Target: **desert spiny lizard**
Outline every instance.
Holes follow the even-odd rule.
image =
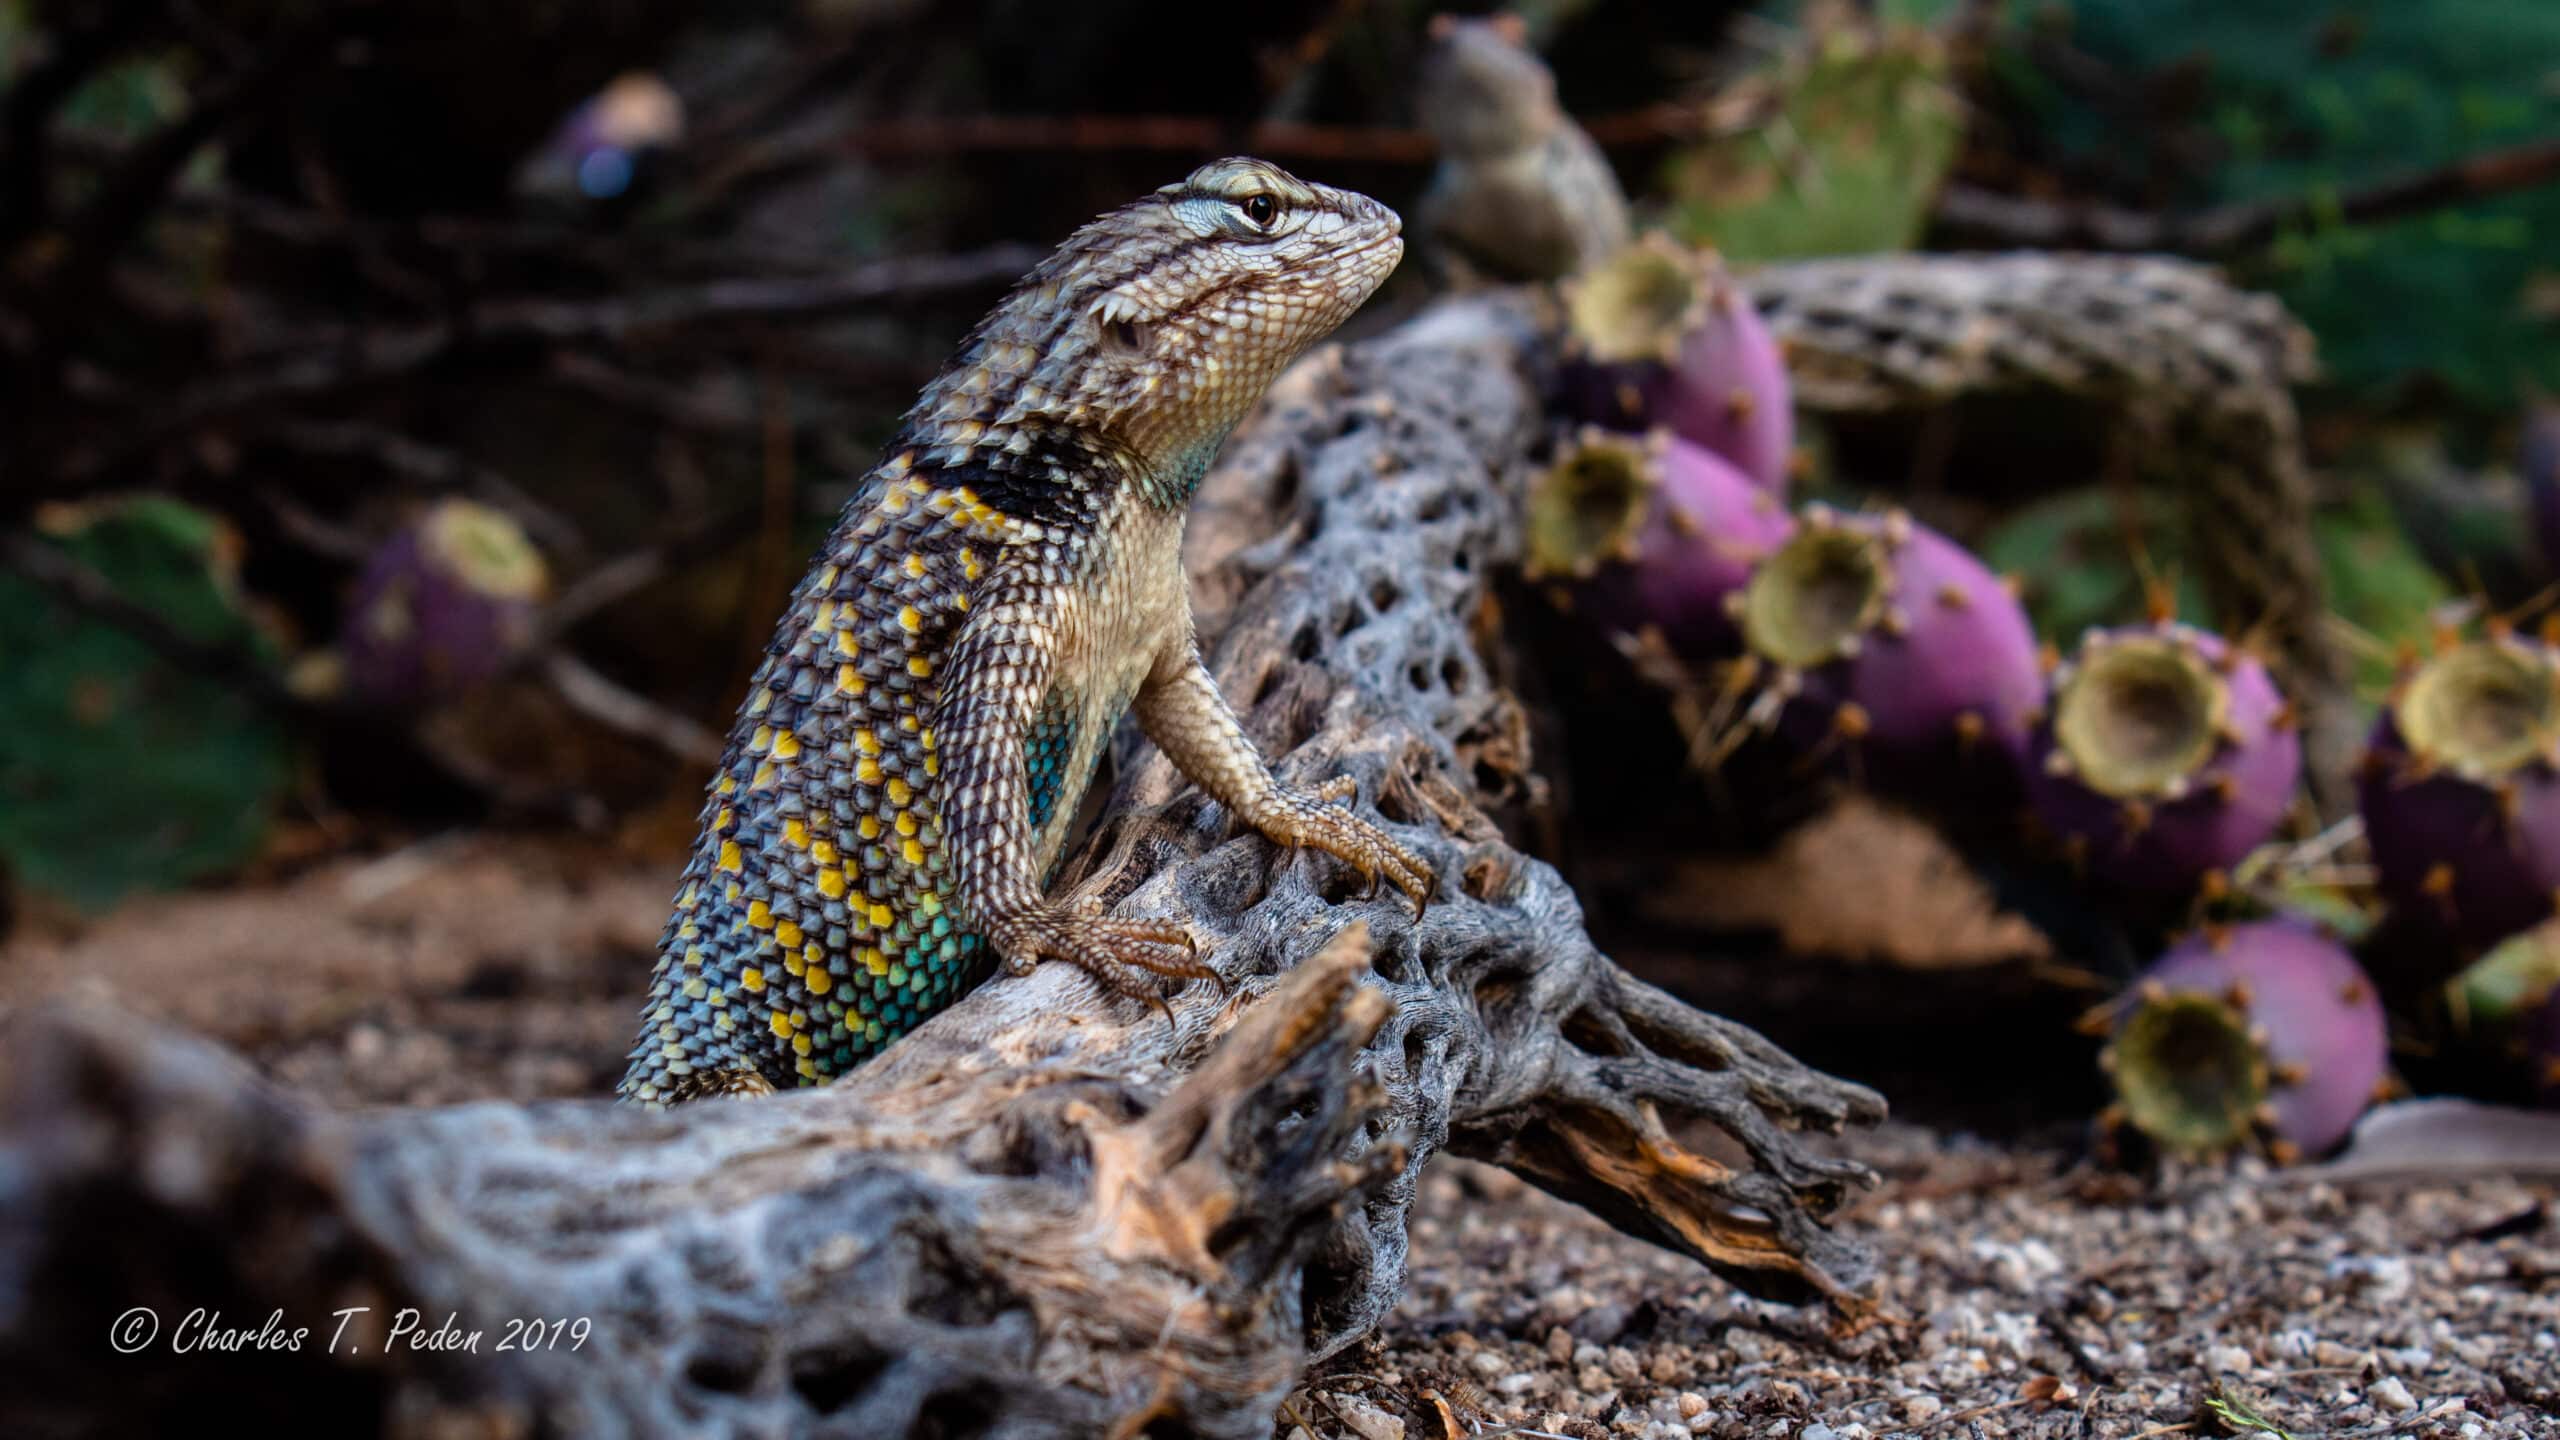
[[[1318,848],[1423,900],[1434,878],[1414,854],[1340,805],[1342,781],[1302,793],[1280,789],[1200,661],[1179,553],[1186,504],[1225,437],[1283,367],[1359,308],[1402,256],[1399,218],[1369,197],[1305,182],[1257,159],[1226,159],[1082,227],[969,334],[949,368],[924,391],[795,592],[731,730],[666,932],[621,1095],[644,1104],[825,1083],[951,1003],[1000,963],[1019,975],[1043,959],[1067,959],[1116,993],[1155,998],[1156,977],[1211,978],[1180,926],[1083,913],[1043,896],[1089,781],[1124,710],[1195,784],[1273,842]]]

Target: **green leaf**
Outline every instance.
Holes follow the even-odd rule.
[[[2332,611],[2366,634],[2390,640],[2426,634],[2431,613],[2453,597],[2450,589],[2420,555],[2381,487],[2367,484],[2350,495],[2345,503],[2323,509],[2314,519],[2314,539],[2322,560]],[[2367,693],[2381,693],[2393,681],[2389,656],[2376,653],[2360,659],[2356,680]]]
[[[2225,1394],[2217,1394],[2206,1401],[2207,1408],[2229,1432],[2265,1434],[2281,1440],[2298,1440],[2292,1433],[2265,1417],[2247,1402]]]
[[[2086,629],[2139,623],[2148,613],[2145,575],[2137,560],[2136,535],[2153,574],[2178,577],[2174,600],[2180,616],[2201,617],[2211,614],[2204,592],[2183,563],[2183,531],[2174,499],[2149,491],[2129,495],[2105,487],[2089,487],[2052,496],[2019,510],[1985,537],[1978,553],[1993,570],[2019,578],[2022,599],[2040,638],[2068,650]]]
[[[2307,195],[2343,196],[2495,147],[2560,137],[2560,5],[2494,0],[2408,0],[2350,5],[2231,4],[2229,0],[2012,0],[2013,31],[1992,69],[2051,159],[2106,176],[2121,203],[2184,209]],[[2541,295],[2560,249],[2560,187],[2550,186],[2360,226],[2342,223],[2335,204],[2285,233],[2260,257],[2236,257],[2246,282],[2273,287],[2318,335],[2325,379],[2349,393],[2388,391],[2431,379],[2474,408],[2503,411],[2527,385],[2560,390],[2560,315]],[[2087,88],[2026,58],[2024,37],[2051,28],[2109,81]],[[2123,107],[2126,95],[2193,97],[2187,114],[2151,106],[2133,123]]]

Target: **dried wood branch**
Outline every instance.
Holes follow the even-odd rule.
[[[2560,141],[2540,140],[2476,152],[2439,166],[2394,176],[2343,193],[2328,189],[2224,205],[2184,215],[2133,210],[2102,204],[2013,196],[1969,186],[1951,185],[1940,196],[1933,219],[1956,237],[1970,242],[2052,249],[2091,249],[2122,252],[2163,251],[2205,258],[2233,257],[2263,247],[2291,227],[2379,223],[2560,182]]]
[[[1517,557],[1516,487],[1538,438],[1541,341],[1511,304],[1490,299],[1440,307],[1386,338],[1301,365],[1213,478],[1190,555],[1215,637],[1211,664],[1290,783],[1344,774],[1444,879],[1426,915],[1372,896],[1328,858],[1274,852],[1153,758],[1127,767],[1107,822],[1062,883],[1089,902],[1186,925],[1225,980],[1170,996],[1171,1015],[1104,994],[1071,966],[992,983],[825,1090],[652,1113],[582,1102],[337,1117],[264,1089],[208,1048],[103,1016],[34,1017],[0,1054],[1,1225],[0,1370],[46,1421],[89,1429],[231,1404],[289,1381],[303,1426],[317,1413],[405,1432],[961,1435],[1261,1435],[1304,1363],[1370,1331],[1401,1293],[1416,1167],[1442,1148],[1499,1162],[1766,1295],[1849,1297],[1865,1257],[1819,1222],[1866,1173],[1794,1134],[1878,1118],[1882,1102],[1626,975],[1593,948],[1565,881],[1508,843],[1477,803],[1518,762],[1516,701],[1490,683],[1478,621],[1492,575]],[[97,1345],[118,1311],[142,1304],[301,1318],[410,1305],[494,1332],[510,1316],[588,1317],[583,1352],[492,1355],[302,1353],[267,1371]],[[1728,1164],[1685,1148],[1687,1122],[1712,1122],[1747,1158]],[[103,1222],[114,1227],[114,1280],[89,1270]]]

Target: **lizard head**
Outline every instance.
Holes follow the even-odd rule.
[[[981,456],[991,444],[1030,450],[1041,432],[1063,428],[1123,445],[1181,495],[1280,370],[1349,317],[1390,274],[1403,253],[1397,214],[1365,195],[1306,182],[1263,160],[1232,158],[1204,165],[1179,182],[1088,223],[1036,269],[971,335],[954,367],[917,408],[919,438],[961,437]]]

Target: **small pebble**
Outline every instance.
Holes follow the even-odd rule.
[[[1596,1305],[1584,1311],[1573,1320],[1571,1328],[1577,1339],[1604,1344],[1615,1339],[1626,1330],[1631,1311],[1625,1304],[1611,1301]]]
[[[1693,1392],[1684,1391],[1678,1394],[1675,1402],[1680,1417],[1685,1420],[1696,1417],[1707,1409],[1707,1403],[1704,1398]]]
[[[2208,1373],[2237,1375],[2246,1373],[2252,1368],[2253,1359],[2246,1349],[2231,1344],[2209,1348],[2200,1359]]]
[[[1359,1397],[1346,1397],[1335,1400],[1334,1404],[1344,1423],[1364,1440],[1404,1440],[1407,1429],[1403,1420],[1386,1412],[1375,1404]]]
[[[1923,1424],[1935,1418],[1943,1408],[1941,1400],[1937,1396],[1925,1393],[1912,1395],[1903,1402],[1904,1419],[1911,1424]]]
[[[2375,1403],[2385,1409],[2397,1413],[2404,1413],[2416,1409],[2416,1401],[2401,1380],[2396,1377],[2387,1377],[2369,1387],[2368,1394]]]

